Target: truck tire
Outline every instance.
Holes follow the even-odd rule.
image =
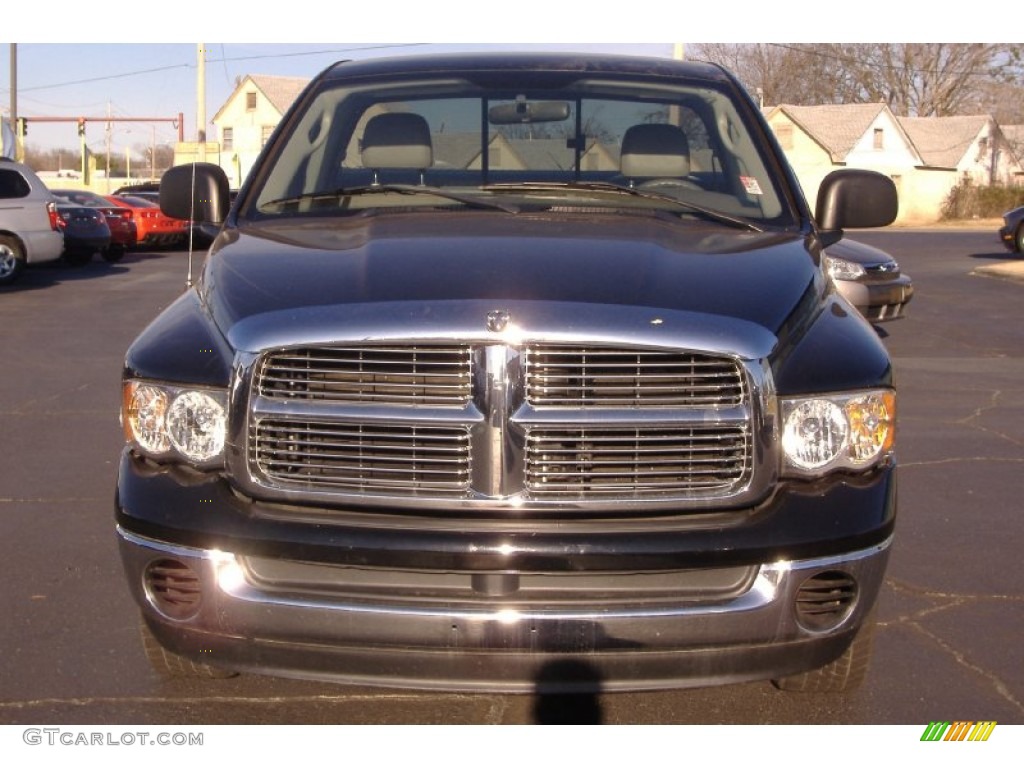
[[[101,252],[105,262],[110,263],[118,263],[124,258],[125,252],[124,246],[120,245],[112,245]]]
[[[0,285],[8,285],[12,283],[18,278],[25,266],[25,256],[21,244],[16,238],[9,236],[0,236]]]
[[[163,677],[193,679],[226,679],[238,676],[237,672],[213,666],[203,663],[196,662],[165,649],[157,640],[144,620],[139,622],[143,648],[148,661],[153,669]]]
[[[872,612],[847,650],[836,660],[822,667],[799,674],[773,680],[773,684],[780,690],[791,692],[818,693],[835,692],[850,692],[856,690],[864,680],[871,659],[876,622]]]

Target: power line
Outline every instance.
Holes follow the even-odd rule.
[[[208,63],[260,60],[358,52],[358,51],[397,48],[405,48],[428,45],[424,43],[410,43],[408,44],[392,44],[352,48],[324,49],[320,50],[232,57],[223,57],[219,59],[207,59]],[[19,87],[19,93],[65,87],[158,73],[180,69],[195,69],[197,65],[193,63],[182,63],[146,69],[50,84],[25,87]]]

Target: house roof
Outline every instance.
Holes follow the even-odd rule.
[[[480,153],[480,135],[476,133],[455,132],[435,134],[432,138],[434,161],[435,167],[448,167],[460,169],[468,168]]]
[[[918,150],[925,164],[933,167],[956,168],[979,135],[988,125],[992,119],[987,115],[967,116],[898,118],[899,122]]]
[[[244,90],[248,90],[247,83],[251,82],[264,95],[279,114],[283,115],[299,95],[305,86],[310,82],[310,78],[277,76],[273,75],[256,75],[250,74],[241,79],[228,99],[214,117],[212,121],[217,121],[226,107]]]
[[[772,116],[781,111],[828,152],[835,163],[843,161],[882,111],[887,110],[885,104],[853,104],[802,106],[782,104],[775,107],[771,112]]]

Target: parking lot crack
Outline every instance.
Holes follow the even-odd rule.
[[[918,586],[904,581],[888,578],[885,585],[896,593],[933,601],[933,605],[898,616],[895,620],[878,622],[881,627],[906,626],[928,638],[959,665],[986,680],[1001,697],[1010,703],[1024,714],[1024,705],[995,673],[969,660],[966,655],[935,633],[924,626],[922,620],[958,608],[974,604],[992,602],[999,603],[1024,604],[1024,595],[962,593],[941,591]]]
[[[993,464],[995,463],[1012,464],[1024,464],[1024,456],[1020,457],[990,456],[961,456],[959,457],[947,457],[940,459],[904,462],[902,460],[899,464],[900,468],[938,466],[968,462],[977,462]]]
[[[931,640],[940,648],[954,659],[956,663],[987,681],[993,687],[997,694],[1008,702],[1024,715],[1024,704],[1018,699],[1004,682],[994,673],[970,661],[965,654],[955,648],[943,639],[917,622],[909,622],[909,626]]]

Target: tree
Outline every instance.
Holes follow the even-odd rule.
[[[989,111],[984,107],[991,102],[991,90],[996,84],[1020,89],[1024,82],[1021,61],[1022,46],[1003,44],[917,43],[852,44],[836,43],[806,44],[771,44],[715,44],[696,46],[697,56],[727,66],[755,95],[761,88],[766,104],[886,103],[896,114],[908,116],[939,116]]]

